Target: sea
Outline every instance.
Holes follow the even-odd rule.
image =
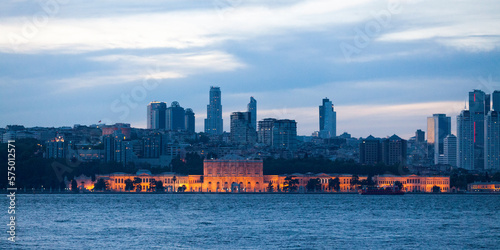
[[[5,228],[2,232],[1,249],[240,249],[462,249],[500,249],[500,195],[444,194],[426,194],[394,196],[366,196],[354,194],[93,194],[17,194],[16,199],[16,243],[8,241],[7,224],[10,217],[7,213],[8,199],[4,197],[1,219]]]

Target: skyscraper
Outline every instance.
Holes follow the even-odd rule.
[[[296,150],[297,144],[297,124],[295,120],[281,119],[283,120],[277,120],[273,123],[272,136],[273,134],[272,141],[272,147],[278,149]]]
[[[493,106],[493,110],[499,112],[500,112],[500,92],[499,90],[495,90],[492,94]]]
[[[185,128],[187,132],[191,133],[195,133],[195,114],[191,108],[187,108],[185,111]]]
[[[447,164],[452,166],[455,167],[457,166],[457,137],[452,134],[448,134],[450,135],[446,136],[443,142],[444,144],[444,164]]]
[[[428,143],[434,145],[434,164],[445,164],[444,151],[444,140],[451,132],[451,117],[448,117],[444,114],[435,114],[431,117],[428,117]]]
[[[147,129],[165,129],[165,114],[167,106],[166,103],[162,102],[153,101],[148,104],[147,109]]]
[[[471,116],[470,111],[464,109],[457,117],[457,168],[463,168],[469,170],[474,170],[474,133],[473,124]]]
[[[250,101],[247,106],[247,112],[250,112],[251,114],[251,124],[254,130],[257,130],[257,101],[252,97],[250,97]]]
[[[272,118],[266,118],[258,122],[258,142],[271,146],[272,144],[272,130],[276,119]]]
[[[490,111],[485,118],[485,139],[484,137],[485,145],[485,170],[492,171],[490,170],[496,171],[500,171],[500,111]]]
[[[327,98],[324,98],[321,106],[319,106],[319,121],[320,127],[319,136],[322,138],[328,138],[335,137],[336,135],[336,112],[334,111],[334,107],[332,102]]]
[[[177,131],[181,131],[185,130],[185,111],[176,100],[175,102],[172,102],[171,107],[167,108],[166,113],[166,129],[168,130]]]
[[[207,105],[207,117],[205,120],[205,133],[218,135],[223,133],[223,122],[222,113],[221,96],[221,92],[219,87],[214,87],[212,86],[210,90],[209,101],[209,105]]]
[[[230,118],[231,124],[230,129],[231,137],[231,141],[236,144],[255,144],[257,137],[256,132],[251,123],[252,117],[250,112],[233,112]]]
[[[473,133],[474,153],[474,169],[479,170],[484,170],[484,149],[485,127],[485,115],[487,115],[490,110],[490,95],[486,94],[480,90],[474,90],[473,92],[469,92],[469,108],[472,124]]]

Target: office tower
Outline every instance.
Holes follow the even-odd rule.
[[[382,161],[387,165],[400,165],[405,166],[406,164],[407,141],[401,138],[396,135],[394,135],[389,138],[382,140]]]
[[[463,110],[460,115],[457,116],[457,168],[463,168],[469,170],[474,170],[474,161],[474,134],[473,123],[470,111],[468,110]]]
[[[445,138],[443,142],[444,144],[444,164],[447,164],[453,166],[451,167],[456,167],[457,165],[457,137],[452,134],[448,134]]]
[[[492,94],[493,106],[493,110],[499,112],[500,112],[500,92],[499,90],[495,90]]]
[[[419,129],[419,130],[416,131],[415,136],[415,141],[418,143],[424,143],[425,141],[425,132]]]
[[[247,106],[247,112],[250,112],[251,114],[251,124],[255,131],[256,129],[257,131],[257,101],[252,97],[250,97],[250,101]]]
[[[325,98],[324,100],[323,98],[323,103],[319,108],[319,121],[320,127],[319,136],[322,138],[328,138],[335,137],[336,135],[336,112],[334,111],[334,107],[332,102],[327,98]]]
[[[272,129],[276,120],[277,119],[271,118],[265,118],[265,119],[258,122],[258,142],[261,143],[271,146],[272,144]]]
[[[231,124],[230,129],[231,137],[231,141],[236,144],[254,144],[256,141],[256,132],[251,123],[252,121],[252,114],[249,112],[233,112],[230,118]]]
[[[191,108],[187,108],[185,111],[185,128],[187,132],[191,133],[195,133],[195,114]]]
[[[445,160],[444,159],[444,139],[447,135],[451,134],[451,117],[448,117],[444,114],[435,114],[431,117],[428,117],[428,143],[434,145],[434,164],[444,164]]]
[[[162,102],[152,101],[154,102],[149,103],[147,107],[147,129],[165,129],[165,114],[167,106],[166,103]]]
[[[359,146],[360,152],[360,162],[361,164],[372,165],[376,165],[376,164],[381,162],[382,154],[382,149],[381,145],[380,140],[371,135],[364,139],[362,140]]]
[[[278,149],[296,150],[297,144],[297,124],[295,120],[281,119],[283,120],[278,120],[274,121],[272,131],[272,147]]]
[[[182,131],[185,130],[185,112],[184,108],[181,107],[177,101],[174,101],[168,109],[167,107],[166,114],[166,130],[178,131]]]
[[[484,170],[484,149],[485,127],[484,121],[486,116],[490,110],[490,95],[486,94],[482,91],[478,90],[474,90],[473,92],[469,92],[469,109],[472,122],[474,149],[474,169],[479,170]]]
[[[500,111],[489,111],[485,119],[485,148],[484,146],[485,152],[485,170],[494,172],[496,171],[500,171],[500,116],[499,118]],[[494,99],[495,102],[495,95],[493,95]]]
[[[223,133],[223,122],[222,113],[221,96],[221,92],[219,87],[214,87],[212,86],[210,90],[209,101],[209,105],[207,105],[207,117],[205,120],[205,133],[218,135]]]

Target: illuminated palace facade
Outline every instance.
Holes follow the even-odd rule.
[[[181,175],[171,172],[165,172],[154,176],[147,170],[139,170],[136,174],[114,173],[107,175],[97,175],[96,180],[103,179],[108,181],[110,191],[121,192],[126,191],[126,179],[133,181],[138,177],[141,181],[137,190],[141,192],[152,192],[152,180],[162,181],[166,192],[177,192],[180,187],[187,192],[267,192],[271,182],[274,192],[283,191],[287,181],[284,179],[289,176],[298,181],[297,191],[304,191],[310,179],[319,179],[319,188],[315,191],[324,192],[336,192],[329,187],[329,179],[339,178],[339,192],[355,192],[354,185],[351,185],[352,175],[346,174],[313,174],[263,175],[263,160],[250,160],[235,157],[226,159],[204,160],[204,175]],[[402,182],[404,191],[409,192],[432,192],[433,186],[438,186],[442,192],[449,192],[449,177],[440,176],[434,177],[416,176],[418,175],[402,176],[382,175],[373,177],[373,181],[380,187],[392,186],[397,181]],[[95,182],[89,181],[90,177],[81,176],[75,178],[80,189],[92,190]],[[367,176],[359,176],[359,181],[367,180]]]

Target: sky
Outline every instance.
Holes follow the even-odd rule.
[[[245,111],[251,95],[257,100],[258,120],[270,117],[297,120],[298,135],[309,135],[319,129],[318,107],[326,97],[333,101],[337,115],[337,134],[347,132],[356,137],[399,135],[404,138],[412,137],[417,129],[426,130],[426,117],[439,112],[452,117],[452,130],[455,134],[456,115],[464,109],[469,91],[480,89],[488,93],[500,88],[500,1],[372,1],[280,0],[274,1],[254,0],[152,1],[108,0],[43,0],[39,1],[5,0],[0,5],[0,126],[15,124],[52,127],[97,124],[129,123],[135,127],[146,127],[146,108],[149,101],[179,102],[183,108],[192,108],[196,115],[196,131],[203,131],[210,86],[220,86],[222,94],[224,129],[229,132],[230,112]]]

